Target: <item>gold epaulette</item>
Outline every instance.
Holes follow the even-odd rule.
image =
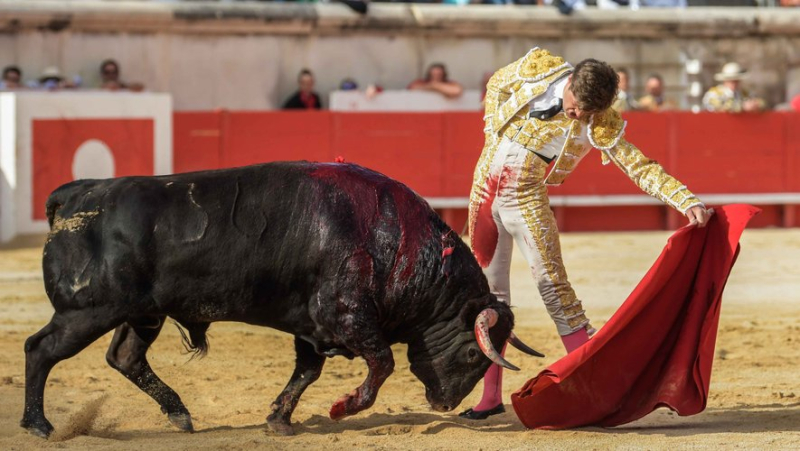
[[[605,111],[595,114],[590,118],[588,135],[591,145],[598,150],[605,150],[613,148],[617,144],[624,134],[624,130],[626,123],[622,118],[618,112],[608,107]]]
[[[565,63],[564,59],[560,57],[551,55],[549,51],[537,47],[530,50],[519,62],[517,70],[517,75],[520,80],[531,83],[540,81],[545,78],[550,77],[556,73],[566,68],[572,68],[569,64]]]
[[[498,83],[498,89],[511,94],[498,105],[491,119],[491,131],[498,133],[518,112],[535,98],[544,93],[550,84],[571,71],[573,67],[564,61],[563,58],[551,55],[549,51],[543,49],[535,48],[518,61],[498,72],[497,77],[494,82]]]

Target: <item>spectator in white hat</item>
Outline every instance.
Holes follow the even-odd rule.
[[[751,112],[762,111],[764,108],[764,100],[750,96],[748,92],[741,87],[741,81],[747,77],[747,71],[742,68],[738,63],[730,62],[724,65],[719,73],[715,74],[715,81],[721,82],[707,91],[703,98],[703,106],[707,111],[718,112]]]
[[[46,89],[52,91],[67,88],[77,88],[79,84],[78,76],[73,80],[69,80],[64,77],[57,66],[50,66],[44,69],[40,77],[28,85],[32,88]]]
[[[62,87],[64,82],[64,78],[61,73],[58,67],[50,66],[44,69],[38,81],[39,81],[40,86],[49,89],[57,89]]]

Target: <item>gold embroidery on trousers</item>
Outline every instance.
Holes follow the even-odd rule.
[[[517,184],[517,200],[521,214],[533,239],[536,250],[541,257],[543,266],[561,304],[569,327],[574,328],[588,324],[581,303],[568,281],[561,254],[560,244],[557,225],[553,213],[550,209],[547,188],[542,182],[547,166],[543,160],[529,152],[526,156],[525,162]]]

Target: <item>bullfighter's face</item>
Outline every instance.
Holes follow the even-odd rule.
[[[566,84],[563,91],[562,104],[564,112],[570,119],[587,121],[595,111],[588,111],[581,108],[579,100],[571,89],[571,75],[569,80]]]

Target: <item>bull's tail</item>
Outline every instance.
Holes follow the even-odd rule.
[[[184,347],[188,353],[192,354],[190,361],[197,357],[202,358],[207,354],[209,347],[206,333],[211,323],[180,323],[173,321],[177,328],[181,336]]]

